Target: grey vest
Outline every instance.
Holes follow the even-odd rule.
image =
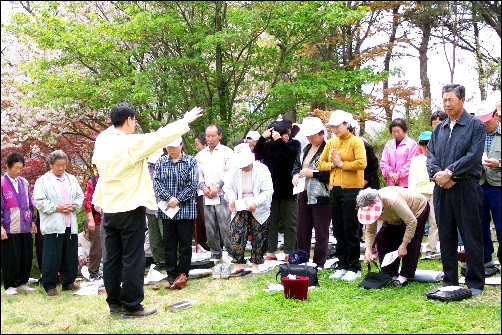
[[[490,185],[501,187],[501,168],[490,168],[483,165],[483,172],[480,179],[480,186],[487,180]],[[496,133],[493,139],[492,144],[491,144],[489,152],[487,152],[488,157],[491,158],[501,159],[501,135]],[[484,150],[486,153],[486,144]]]

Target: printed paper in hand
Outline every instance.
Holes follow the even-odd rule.
[[[235,200],[235,205],[236,211],[246,211],[249,206],[247,199],[238,199],[240,200]]]
[[[179,210],[180,209],[179,206],[172,208],[169,206],[167,201],[163,200],[158,203],[158,207],[170,218],[173,218]]]
[[[214,198],[209,198],[204,196],[204,205],[216,205],[220,204],[220,198],[221,197],[217,196]]]
[[[381,265],[381,269],[382,268],[390,264],[395,261],[398,257],[398,251],[396,250],[397,251],[390,252],[385,255]]]
[[[482,159],[482,164],[484,164],[484,161],[489,159],[486,153],[487,152],[483,152]]]
[[[298,182],[296,186],[293,187],[293,195],[296,194],[303,192],[305,189],[306,178],[304,177],[300,177],[302,178],[298,178]]]

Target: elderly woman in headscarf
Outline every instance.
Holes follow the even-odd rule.
[[[375,239],[379,260],[381,265],[386,254],[397,250],[398,258],[389,265],[382,267],[382,272],[392,275],[392,286],[407,286],[407,280],[414,277],[421,251],[421,243],[425,225],[430,209],[426,198],[419,192],[395,186],[390,186],[377,190],[370,188],[361,190],[357,196],[358,218],[362,225],[366,225],[365,234],[365,251],[364,262],[367,264],[376,257],[371,250]],[[377,234],[377,220],[384,221]],[[402,266],[399,272],[400,259],[402,259]]]

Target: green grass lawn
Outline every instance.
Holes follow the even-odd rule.
[[[235,278],[214,280],[210,277],[189,280],[186,289],[179,291],[170,291],[162,287],[156,291],[145,285],[145,307],[158,307],[158,314],[138,319],[110,318],[105,295],[78,297],[69,292],[61,292],[58,284],[59,296],[48,297],[41,286],[35,292],[27,294],[22,292],[15,296],[6,296],[3,289],[1,297],[1,333],[234,333],[295,333],[400,333],[501,333],[501,286],[486,286],[483,295],[461,301],[448,303],[426,300],[425,292],[441,284],[410,282],[406,287],[366,290],[357,286],[360,280],[350,283],[327,278],[335,270],[327,269],[319,272],[319,286],[309,291],[307,300],[285,299],[283,292],[263,292],[272,283],[277,283],[275,277],[278,267],[274,271]],[[166,310],[166,306],[186,299],[196,300],[194,307],[174,313]],[[442,270],[441,261],[419,261],[419,269]],[[367,268],[363,266],[363,277]]]

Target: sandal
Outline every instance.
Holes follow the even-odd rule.
[[[408,283],[408,281],[407,280],[403,282],[402,282],[397,279],[391,279],[390,284],[392,285],[390,286],[397,287],[403,287],[407,285]]]

